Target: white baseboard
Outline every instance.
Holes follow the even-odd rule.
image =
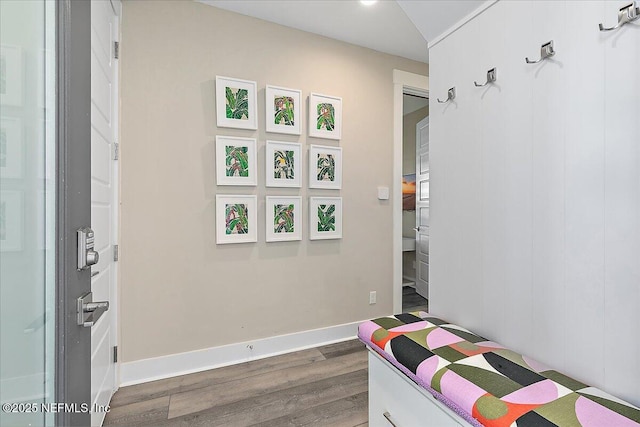
[[[127,386],[216,368],[264,358],[338,342],[353,339],[357,336],[357,326],[365,320],[361,321],[317,329],[210,348],[129,362],[120,364],[120,386]]]

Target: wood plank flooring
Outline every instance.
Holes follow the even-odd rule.
[[[403,312],[426,311],[428,312],[428,301],[416,292],[414,288],[406,286],[401,289],[403,289],[402,304],[403,308]]]
[[[136,427],[141,426],[235,426],[340,426],[351,427],[368,425],[368,397],[367,356],[365,347],[358,339],[198,373],[122,388],[114,395],[104,425]]]

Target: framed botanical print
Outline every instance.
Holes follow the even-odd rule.
[[[25,215],[23,197],[22,191],[14,190],[8,190],[0,192],[0,251],[4,252],[13,251],[21,251],[23,248],[23,219]]]
[[[22,178],[23,174],[23,156],[24,148],[22,130],[22,123],[20,119],[5,117],[0,117],[0,177],[5,178]]]
[[[301,187],[302,179],[302,167],[301,144],[293,143],[274,141],[266,141],[266,187]]]
[[[338,239],[342,238],[342,197],[310,197],[309,202],[310,226],[310,240],[334,239]]]
[[[288,134],[301,135],[302,114],[301,91],[296,89],[291,89],[268,85],[267,84],[265,92],[266,105],[265,108],[266,115],[265,120],[267,132],[271,132]]]
[[[342,177],[342,148],[325,146],[311,145],[309,152],[309,188],[334,189],[341,189]]]
[[[309,97],[309,136],[313,137],[340,140],[342,131],[342,98],[331,96],[312,93]]]
[[[216,136],[216,167],[217,185],[257,186],[257,163],[256,140],[252,138],[244,138],[224,136]]]
[[[5,105],[21,106],[23,103],[23,62],[22,49],[18,46],[13,46],[4,44],[0,46],[0,104]]]
[[[266,242],[289,241],[302,240],[302,206],[301,197],[295,196],[281,196],[277,197],[271,196],[266,196]]]
[[[257,85],[255,81],[251,81],[219,76],[216,76],[216,107],[217,127],[223,127],[256,130],[258,126],[257,109]]]
[[[242,243],[257,242],[257,197],[254,195],[216,195],[216,244]]]

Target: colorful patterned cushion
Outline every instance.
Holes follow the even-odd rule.
[[[428,390],[473,424],[494,427],[529,426],[640,427],[640,409],[600,390],[582,383],[469,331],[423,312],[414,312],[371,320],[360,324],[358,334],[360,339],[388,360],[416,382]]]

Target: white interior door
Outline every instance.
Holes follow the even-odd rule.
[[[428,300],[429,264],[429,117],[426,117],[416,125],[416,292]]]
[[[110,307],[92,328],[91,345],[91,384],[92,404],[107,406],[117,386],[116,379],[116,364],[113,350],[116,343],[116,302],[117,278],[114,252],[117,236],[117,163],[115,159],[115,144],[117,132],[117,64],[115,56],[115,44],[118,34],[118,13],[120,9],[120,2],[107,0],[94,0],[91,4],[91,191],[91,206],[92,228],[95,233],[95,247],[99,254],[99,263],[92,268],[92,289],[94,301],[110,301]],[[92,426],[101,425],[105,415],[105,411],[94,411],[92,415]]]

